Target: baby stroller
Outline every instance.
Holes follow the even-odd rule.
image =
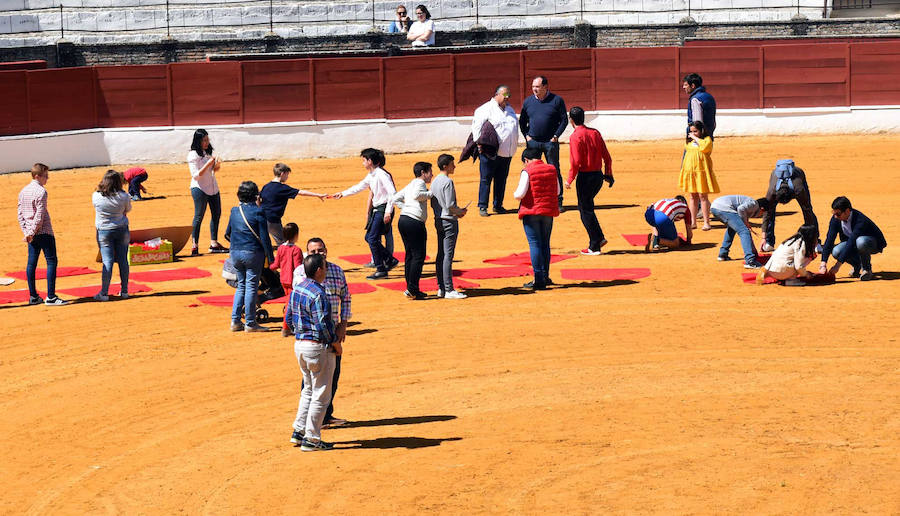
[[[269,313],[266,309],[262,308],[262,304],[266,301],[279,298],[285,296],[285,291],[281,284],[277,273],[264,266],[260,274],[260,280],[258,290],[256,312],[256,321],[260,323],[268,322],[269,317]],[[237,272],[229,256],[223,265],[222,276],[226,281],[227,284],[233,288],[237,288]]]

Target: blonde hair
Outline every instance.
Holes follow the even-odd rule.
[[[42,163],[35,163],[31,170],[31,174],[32,178],[34,178],[47,174],[49,170],[48,166]]]

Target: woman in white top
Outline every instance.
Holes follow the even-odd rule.
[[[218,229],[221,213],[221,200],[215,173],[220,167],[220,161],[212,156],[213,148],[210,143],[207,131],[203,129],[197,129],[194,133],[190,151],[187,158],[191,176],[190,190],[194,203],[194,216],[192,224],[192,256],[199,255],[198,245],[200,228],[208,204],[211,213],[210,226],[210,240],[209,253],[225,253],[229,251],[217,241]]]
[[[416,21],[412,23],[407,33],[407,40],[411,42],[412,46],[432,46],[435,44],[434,23],[431,19],[430,13],[424,5],[420,4],[415,7]]]
[[[131,197],[123,190],[124,176],[115,170],[108,170],[104,175],[96,190],[92,195],[92,201],[95,208],[95,216],[96,236],[102,259],[102,281],[101,290],[93,298],[98,301],[109,301],[108,294],[113,264],[118,264],[120,276],[120,299],[128,299],[128,281],[129,277],[128,250],[130,239],[129,223],[126,215],[131,209]]]
[[[816,255],[815,251],[817,242],[818,234],[817,228],[812,225],[804,225],[799,228],[797,233],[787,239],[775,249],[768,261],[760,270],[757,277],[757,284],[762,284],[766,277],[772,277],[780,281],[796,278],[804,278],[810,274],[804,269]]]
[[[409,298],[419,300],[423,299],[427,296],[419,288],[419,282],[426,255],[426,246],[427,236],[425,222],[427,218],[427,202],[432,196],[426,185],[432,181],[432,164],[425,162],[417,162],[414,166],[414,173],[415,179],[404,188],[394,194],[391,200],[394,205],[402,209],[402,214],[398,220],[398,226],[405,248],[405,269],[404,273],[408,289],[403,293]]]

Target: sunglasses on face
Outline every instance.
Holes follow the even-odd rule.
[[[402,15],[404,15],[408,12],[404,11],[397,11],[397,14]]]

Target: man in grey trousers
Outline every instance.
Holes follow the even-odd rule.
[[[466,295],[455,290],[453,286],[452,265],[458,233],[458,219],[466,215],[468,209],[457,207],[455,187],[450,175],[455,171],[455,160],[450,154],[441,154],[438,158],[437,163],[440,173],[432,180],[431,189],[433,196],[431,200],[438,240],[438,246],[435,264],[439,291],[437,296],[447,299],[465,299]]]

